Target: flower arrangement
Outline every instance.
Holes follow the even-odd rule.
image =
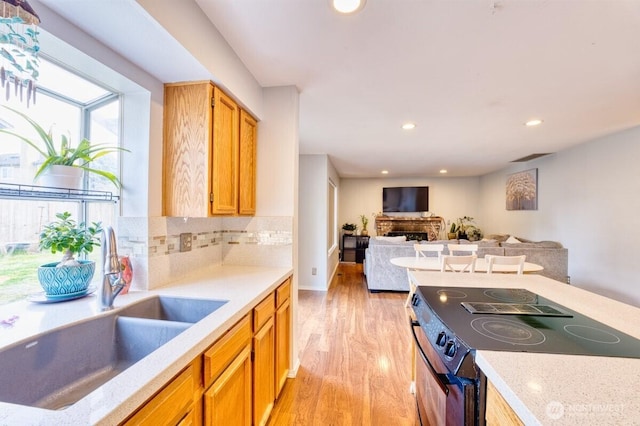
[[[457,219],[457,224],[454,231],[454,226],[452,224],[452,232],[457,232],[460,239],[467,239],[470,241],[476,241],[482,239],[482,231],[475,225],[474,218],[469,216],[465,216]]]

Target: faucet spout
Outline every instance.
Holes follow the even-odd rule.
[[[108,225],[102,232],[101,245],[102,249],[103,269],[103,278],[100,298],[101,308],[103,311],[113,309],[113,303],[117,295],[121,292],[125,285],[117,252],[117,246],[116,237],[112,227]]]

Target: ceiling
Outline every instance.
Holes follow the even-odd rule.
[[[636,41],[640,40],[640,0],[368,0],[364,9],[356,15],[339,15],[330,9],[329,0],[195,0],[262,87],[296,85],[300,92],[300,154],[328,154],[341,177],[380,177],[381,170],[389,170],[389,177],[439,177],[441,168],[449,170],[447,176],[475,176],[501,169],[511,161],[535,153],[552,153],[598,137],[640,125],[640,56]],[[108,45],[108,36],[99,32],[105,21],[104,9],[117,7],[126,1],[39,0]],[[136,56],[126,51],[128,43],[112,43],[111,47],[136,63]],[[138,65],[160,78],[157,68],[138,58]],[[543,125],[528,128],[523,124],[531,118],[543,119]],[[409,120],[418,126],[408,132],[400,127]]]

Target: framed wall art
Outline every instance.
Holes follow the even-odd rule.
[[[508,175],[506,183],[506,210],[537,210],[537,182],[538,172],[537,168]]]

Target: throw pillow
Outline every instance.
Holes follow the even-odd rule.
[[[504,242],[509,243],[520,243],[522,242],[513,236],[509,236],[509,238]]]

